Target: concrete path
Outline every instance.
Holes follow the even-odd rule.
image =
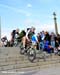
[[[0,74],[1,75],[60,75],[60,67],[52,67],[50,68],[42,69],[33,71],[31,70],[32,71],[28,71],[22,72],[24,71],[20,72],[12,72],[2,71]]]
[[[53,67],[55,68],[50,67],[52,68],[41,70],[34,74],[32,75],[60,75],[60,67],[58,68]]]

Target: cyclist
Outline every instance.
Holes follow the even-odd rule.
[[[34,33],[31,40],[32,40],[32,45],[34,49],[37,49],[38,38],[37,37],[35,33]]]

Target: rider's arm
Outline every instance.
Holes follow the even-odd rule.
[[[26,34],[26,39],[29,40],[28,35],[30,31],[30,29]]]

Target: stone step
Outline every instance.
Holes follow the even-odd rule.
[[[0,66],[10,65],[17,64],[22,64],[27,63],[25,64],[30,63],[29,60],[21,60],[23,61],[19,60],[18,61],[16,60],[12,61],[10,61],[4,62],[0,62]]]
[[[16,55],[18,56],[14,55],[16,56],[10,56],[4,57],[0,57],[0,62],[1,62],[14,61],[14,60],[18,61],[20,60],[21,61],[28,60],[28,56],[22,55]],[[47,61],[47,59],[52,60],[58,60],[59,59],[60,61],[60,56],[54,56],[46,58]],[[37,58],[39,58],[38,56]]]
[[[8,51],[6,50],[10,51],[14,50],[13,51],[15,50],[16,51],[21,49],[18,47],[0,47],[0,51],[5,51],[3,50]]]
[[[47,65],[49,64],[43,65],[42,65],[38,66],[40,65],[31,67],[27,68],[29,67],[23,68],[21,68],[17,69],[19,68],[9,70],[5,70],[5,71],[10,72],[20,72],[31,71],[32,70],[33,71],[37,70],[36,71],[40,69],[41,70],[45,68],[46,70],[46,68],[50,68],[53,67],[51,68],[56,67],[54,68],[59,67],[60,67],[60,63],[57,63],[58,64],[54,63],[54,64],[51,64]]]
[[[16,55],[14,54],[12,55],[7,55],[9,56],[1,55],[0,54],[0,59],[10,58],[14,58],[15,57],[16,58],[20,58],[25,56],[23,55],[19,54],[21,55],[17,54]]]
[[[8,65],[19,64],[24,64],[25,63],[26,64],[31,62],[27,59],[26,60],[22,59],[24,60],[17,59],[13,60],[9,59],[11,60],[0,61],[0,66]],[[50,58],[46,59],[45,63],[46,62],[60,62],[60,60],[55,58],[56,59],[48,59]],[[34,62],[36,63],[37,61],[42,63],[43,62],[45,61],[42,59],[37,60],[37,58]]]
[[[10,53],[14,54],[18,53],[18,55],[20,51],[19,47],[1,47],[0,50],[0,54],[12,54]]]
[[[46,62],[48,61],[44,62],[41,63],[41,62],[32,63],[28,62],[30,63],[26,63],[18,64],[20,63],[10,65],[2,66],[0,66],[0,70],[9,70],[16,69],[27,68],[40,66],[52,64],[50,65],[54,64],[58,64],[57,63],[56,61],[52,61]]]
[[[2,47],[0,48],[0,71],[6,70],[6,71],[9,70],[9,71],[13,71],[13,70],[22,70],[22,69],[26,69],[26,68],[37,68],[37,67],[40,67],[44,65],[49,65],[49,64],[56,64],[60,62],[60,57],[59,56],[54,56],[53,54],[51,57],[50,56],[46,59],[45,63],[43,59],[40,59],[38,60],[37,59],[34,61],[34,63],[31,63],[28,59],[28,57],[24,55],[22,55],[20,54],[20,50],[19,47],[6,47],[6,48]],[[38,55],[37,57],[39,57]],[[39,62],[38,62],[39,61]]]
[[[28,60],[28,57],[26,56],[12,56],[14,57],[10,56],[12,57],[0,57],[0,62],[4,62],[11,61],[19,61],[20,60],[21,61]]]

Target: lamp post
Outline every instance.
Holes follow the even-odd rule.
[[[53,12],[54,20],[55,27],[55,31],[56,35],[58,35],[58,31],[57,22],[56,14],[57,13]]]
[[[1,42],[1,15],[0,17],[0,44]]]

